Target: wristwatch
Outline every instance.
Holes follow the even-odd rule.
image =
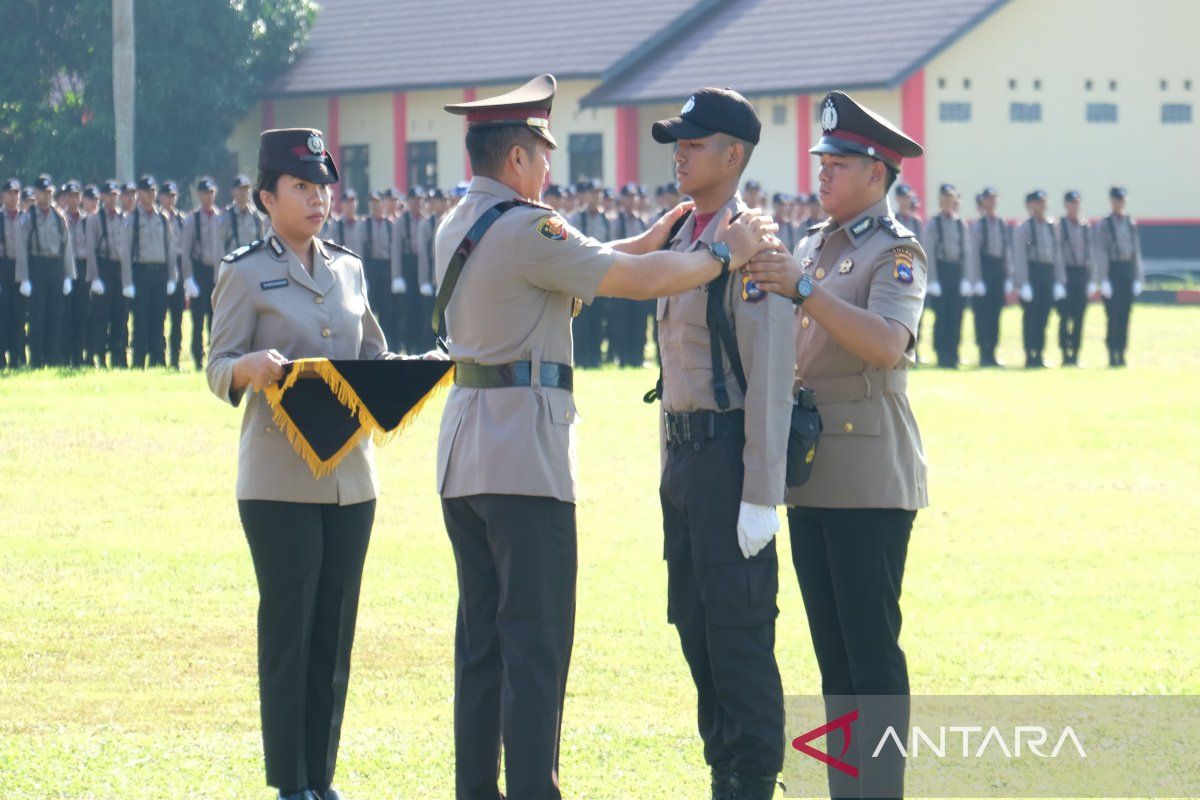
[[[731,264],[731,253],[729,247],[725,242],[717,241],[708,245],[709,252],[722,264],[723,271],[728,271]]]
[[[805,272],[797,282],[796,287],[797,297],[793,299],[794,305],[801,306],[808,297],[813,293],[814,285],[811,276]]]

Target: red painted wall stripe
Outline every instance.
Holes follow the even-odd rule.
[[[470,163],[469,156],[466,151],[464,145],[463,153],[464,167],[464,171],[467,181],[471,180],[473,176]],[[471,102],[475,100],[477,96],[475,87],[466,87],[463,91],[463,102]],[[466,126],[465,117],[464,119],[464,133]]]
[[[796,109],[797,179],[797,193],[811,194],[812,188],[812,176],[811,172],[812,156],[808,151],[812,146],[811,140],[812,122],[812,108],[810,95],[796,95]]]
[[[904,132],[925,147],[925,71],[921,69],[912,74],[901,87],[901,127]],[[926,194],[926,180],[925,157],[907,160],[903,165],[903,175],[901,180],[912,186],[927,208],[937,206]]]
[[[617,130],[616,149],[616,181],[618,187],[638,180],[639,168],[638,112],[636,107],[624,106],[616,109],[616,126]]]
[[[325,134],[327,150],[333,154],[336,162],[341,162],[340,145],[340,118],[339,97],[331,96],[328,100],[328,108],[327,113],[328,117],[327,128]]]
[[[262,117],[261,122],[263,130],[275,129],[275,106],[273,100],[268,99],[263,101],[261,109]]]
[[[401,191],[407,191],[407,97],[405,92],[394,92],[392,96],[393,126],[393,142],[394,170],[393,183]]]

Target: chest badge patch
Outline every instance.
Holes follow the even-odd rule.
[[[853,267],[853,262],[851,259],[847,258],[840,263],[838,267],[838,274],[849,274]]]
[[[803,269],[807,270],[813,263],[813,259],[810,257],[806,257],[801,260],[801,265]]]
[[[536,229],[539,235],[552,241],[565,241],[567,238],[567,234],[563,220],[557,217],[551,216],[547,216],[542,218],[537,224]]]
[[[265,291],[274,289],[283,288],[289,285],[289,282],[287,278],[283,278],[279,279],[266,281],[260,283],[260,288]]]
[[[742,283],[741,296],[743,301],[751,303],[756,303],[764,300],[766,296],[766,292],[759,287],[748,275],[743,275],[741,279]]]
[[[895,263],[894,264],[893,275],[894,279],[903,284],[911,284],[913,281],[913,258],[912,253],[906,250],[896,250],[894,254]]]

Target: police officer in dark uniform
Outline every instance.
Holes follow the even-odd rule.
[[[21,214],[19,208],[21,185],[17,179],[9,178],[3,183],[0,213],[0,367],[17,368],[25,364],[25,298],[19,290],[21,284],[28,281],[28,268]]]
[[[973,289],[969,276],[974,272],[973,253],[969,245],[967,224],[959,214],[960,194],[952,184],[942,184],[939,190],[940,212],[927,223],[921,240],[928,256],[928,294],[937,298],[934,332],[934,345],[939,368],[958,369],[963,313]]]
[[[363,258],[367,276],[367,284],[371,307],[384,332],[394,329],[391,286],[391,266],[392,240],[394,229],[393,222],[384,213],[385,198],[383,192],[375,191],[370,194],[369,215],[364,233]]]
[[[138,205],[126,218],[123,259],[123,271],[132,276],[133,299],[132,318],[133,367],[140,369],[149,366],[165,366],[165,340],[163,333],[169,295],[173,293],[178,281],[175,228],[170,219],[156,205],[158,185],[153,176],[143,175],[137,183]]]
[[[1078,366],[1084,319],[1089,299],[1096,291],[1095,246],[1092,225],[1080,214],[1081,193],[1072,189],[1064,195],[1065,214],[1059,219],[1056,229],[1065,269],[1066,285],[1066,295],[1056,306],[1059,318],[1059,341],[1063,366]]]
[[[92,297],[89,310],[90,322],[91,352],[97,366],[128,367],[128,323],[130,310],[129,301],[133,295],[132,276],[123,269],[122,261],[125,221],[119,205],[120,185],[110,180],[101,185],[101,208],[87,219],[87,232],[88,240],[86,277]]]
[[[1123,187],[1112,187],[1109,194],[1112,213],[1100,221],[1096,251],[1096,256],[1099,264],[1100,292],[1103,298],[1107,317],[1106,343],[1108,348],[1110,367],[1126,367],[1126,353],[1130,319],[1133,301],[1142,292],[1144,277],[1139,235],[1136,223],[1125,212],[1127,190]]]
[[[393,304],[396,309],[396,339],[407,353],[414,354],[421,352],[420,343],[426,339],[425,333],[428,329],[428,321],[422,313],[422,297],[420,293],[420,271],[419,267],[420,231],[424,219],[422,211],[425,193],[421,187],[413,186],[407,190],[405,211],[395,221],[393,235],[392,268],[392,284]]]
[[[828,772],[832,797],[902,797],[904,760],[888,754],[872,759],[868,743],[878,742],[888,727],[908,731],[909,679],[905,653],[900,645],[900,596],[909,540],[917,511],[929,504],[922,440],[906,393],[909,371],[915,364],[915,336],[925,288],[925,255],[915,236],[892,218],[886,194],[906,158],[922,155],[921,145],[841,91],[828,94],[821,106],[822,139],[811,151],[821,156],[822,206],[831,219],[799,244],[794,255],[757,256],[748,269],[766,290],[783,292],[798,304],[796,378],[800,386],[814,390],[824,427],[808,481],[786,493],[793,560],[802,593],[830,721],[856,708],[860,715],[848,743],[837,729],[828,738],[828,753],[841,753],[860,770],[857,782],[832,767]]]
[[[60,339],[62,320],[63,298],[71,294],[75,275],[75,250],[71,238],[71,230],[63,213],[53,204],[54,182],[43,174],[34,183],[36,204],[28,210],[25,231],[29,270],[29,286],[20,288],[29,298],[29,363],[33,368],[61,364]]]
[[[179,370],[182,344],[182,326],[186,302],[185,282],[182,278],[190,272],[183,264],[186,254],[181,247],[176,246],[174,272],[177,277],[167,298],[167,312],[170,325],[167,348],[169,368]],[[160,188],[159,199],[161,209],[171,223],[174,233],[174,238],[177,243],[183,241],[186,217],[177,207],[178,197],[178,186],[175,181],[165,180]]]
[[[977,199],[981,217],[970,225],[974,270],[969,278],[973,283],[973,304],[975,335],[979,351],[979,363],[982,368],[1003,366],[996,356],[1000,333],[1000,319],[1008,294],[1012,291],[1011,238],[1008,223],[996,215],[998,193],[990,186],[984,188]]]

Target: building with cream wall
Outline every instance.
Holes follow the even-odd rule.
[[[442,105],[507,90],[543,69],[560,77],[551,126],[561,146],[551,157],[552,181],[563,183],[594,176],[613,186],[633,180],[654,186],[671,180],[670,148],[651,141],[651,122],[677,113],[693,87],[731,85],[753,100],[763,121],[762,138],[747,173],[771,191],[813,191],[817,165],[806,149],[820,136],[818,106],[826,90],[842,88],[925,143],[927,157],[906,163],[904,178],[932,205],[938,183],[955,183],[968,198],[986,184],[1000,189],[1002,214],[1019,217],[1025,192],[1045,188],[1055,209],[1066,189],[1083,191],[1085,214],[1106,214],[1108,187],[1116,182],[1130,188],[1132,212],[1149,221],[1200,221],[1200,157],[1193,111],[1200,82],[1200,49],[1194,46],[1200,7],[1192,0],[858,0],[847,0],[835,11],[812,0],[671,0],[662,4],[659,21],[636,26],[625,21],[634,5],[622,0],[598,9],[571,1],[557,13],[580,16],[579,37],[599,30],[612,40],[592,50],[555,39],[542,58],[524,53],[527,66],[514,65],[492,39],[478,42],[477,66],[452,60],[468,43],[446,50],[447,65],[425,64],[425,75],[412,74],[404,58],[385,58],[377,68],[342,70],[348,25],[372,26],[373,13],[386,5],[394,25],[422,21],[433,28],[403,34],[414,42],[462,35],[442,18],[415,16],[416,3],[360,0],[326,0],[313,29],[309,49],[292,69],[305,79],[282,78],[238,127],[229,143],[241,171],[253,172],[259,129],[302,124],[321,128],[342,164],[366,154],[366,172],[353,181],[359,190],[432,183],[432,175],[413,175],[413,162],[431,142],[436,152],[436,182],[446,188],[468,177],[461,118],[443,112]],[[864,21],[838,38],[820,32],[836,17]],[[597,174],[584,174],[578,165],[598,163]],[[449,85],[422,86],[444,74]],[[523,53],[540,41],[533,31]],[[513,73],[503,80],[492,80],[500,69]]]

